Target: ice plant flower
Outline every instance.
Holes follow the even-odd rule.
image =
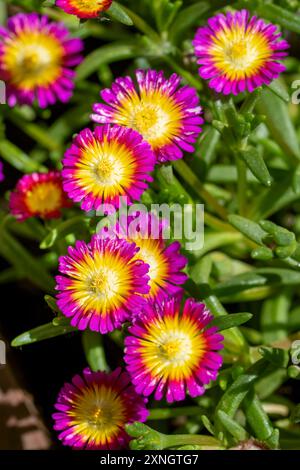
[[[53,23],[45,16],[40,16],[36,13],[26,14],[19,13],[8,20],[7,28],[0,27],[0,78],[6,82],[7,90],[8,104],[13,107],[16,103],[32,105],[36,98],[41,109],[53,104],[58,100],[66,103],[71,97],[73,92],[75,71],[71,69],[81,62],[81,52],[83,45],[81,39],[72,39],[67,28],[61,23]]]
[[[75,15],[80,18],[84,19],[95,18],[99,16],[101,12],[105,11],[110,8],[111,4],[112,4],[112,0],[56,0],[56,6],[63,10],[67,13]]]
[[[100,237],[111,236],[115,236],[125,239],[130,242],[134,242],[139,249],[135,257],[145,262],[149,267],[149,281],[150,291],[143,296],[149,301],[160,303],[163,299],[172,297],[182,293],[182,285],[188,278],[186,274],[181,271],[187,264],[187,258],[180,254],[180,250],[181,246],[179,242],[174,242],[168,245],[164,239],[164,229],[166,225],[165,221],[162,221],[152,213],[140,212],[134,216],[122,216],[116,226],[107,228],[108,230],[102,229],[99,234]]]
[[[205,386],[212,380],[216,379],[218,371],[222,364],[222,356],[215,351],[222,349],[222,342],[223,338],[218,332],[218,327],[208,327],[213,317],[203,303],[198,303],[191,298],[186,301],[182,313],[180,313],[180,302],[173,299],[165,302],[161,308],[149,305],[145,309],[145,313],[135,320],[135,324],[129,328],[129,335],[125,340],[125,361],[137,393],[148,396],[154,392],[154,399],[161,400],[165,395],[168,402],[179,401],[185,399],[186,389],[193,398],[202,395],[205,391]]]
[[[219,14],[209,19],[207,25],[199,28],[193,42],[199,66],[199,73],[202,78],[209,80],[209,86],[217,91],[226,95],[231,94],[236,95],[246,90],[250,92],[264,84],[269,84],[285,70],[285,66],[280,62],[287,54],[286,49],[290,48],[288,42],[283,40],[275,25],[266,23],[255,16],[251,17],[247,10],[242,10],[234,13]]]
[[[61,173],[58,171],[50,171],[47,173],[34,173],[23,176],[18,182],[15,189],[11,194],[9,203],[11,212],[19,221],[23,221],[31,217],[39,217],[46,219],[57,218],[61,216],[61,210],[71,206],[72,204],[63,190]]]
[[[187,86],[180,87],[181,78],[174,73],[169,79],[165,78],[164,73],[153,70],[136,70],[137,88],[131,77],[117,78],[110,89],[106,89],[101,92],[102,99],[105,103],[94,104],[93,109],[92,120],[98,123],[116,123],[136,130],[149,142],[153,149],[159,162],[178,159],[182,157],[182,150],[193,153],[196,140],[201,131],[201,126],[204,122],[201,116],[202,109],[199,104],[199,99],[195,89]]]
[[[145,422],[149,413],[145,406],[145,399],[138,396],[130,382],[130,376],[119,368],[110,373],[100,372],[93,372],[86,367],[82,375],[77,375],[72,379],[72,383],[65,383],[59,394],[55,405],[56,411],[52,416],[55,422],[54,429],[59,432],[59,438],[63,444],[77,449],[96,450],[115,450],[127,448],[130,438],[125,429],[125,425],[136,421]]]
[[[97,126],[94,132],[88,129],[83,130],[76,137],[71,147],[67,150],[63,163],[63,170],[64,188],[74,202],[81,202],[81,208],[86,211],[97,210],[105,204],[110,204],[117,208],[120,206],[120,197],[127,198],[128,205],[139,199],[153,179],[150,175],[154,168],[155,162],[155,157],[150,147],[136,131],[119,126],[111,126]]]
[[[140,294],[146,294],[149,290],[147,273],[149,268],[145,263],[135,257],[138,249],[135,245],[124,240],[112,239],[101,240],[94,236],[89,244],[82,241],[77,241],[74,247],[69,247],[68,255],[60,257],[59,264],[59,272],[64,275],[56,277],[57,283],[56,289],[60,292],[57,294],[58,306],[64,315],[71,318],[71,325],[77,327],[81,330],[88,329],[105,333],[112,331],[131,317],[132,313],[141,309],[144,301]]]

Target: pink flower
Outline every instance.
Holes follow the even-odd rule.
[[[57,284],[56,288],[59,292],[57,295],[58,305],[64,315],[71,318],[71,325],[83,330],[87,328],[102,333],[106,333],[120,327],[126,320],[130,319],[133,312],[139,312],[146,301],[140,296],[149,292],[147,271],[149,267],[135,256],[139,250],[135,245],[124,240],[111,239],[101,240],[94,235],[89,245],[82,241],[77,241],[74,247],[69,247],[68,255],[60,257],[59,264],[59,270],[62,276],[56,276]]]
[[[112,450],[128,448],[130,438],[125,430],[125,425],[136,421],[145,422],[149,413],[145,406],[146,400],[137,395],[130,382],[130,376],[119,368],[110,373],[100,372],[93,372],[88,368],[83,371],[82,376],[77,375],[72,379],[72,383],[66,383],[60,392],[55,407],[57,411],[53,415],[55,422],[54,429],[59,432],[59,438],[63,444],[77,449],[96,450]]]
[[[63,24],[51,22],[46,16],[40,16],[35,13],[26,14],[20,13],[8,19],[7,28],[0,26],[0,78],[6,82],[8,102],[9,106],[14,106],[18,103],[32,105],[36,99],[41,109],[51,105],[57,101],[68,102],[73,94],[75,72],[72,69],[81,62],[82,58],[80,54],[83,48],[82,40],[71,38],[69,32]]]
[[[138,70],[136,72],[137,88],[130,76],[116,79],[110,89],[106,89],[101,92],[102,99],[105,103],[98,103],[93,106],[92,120],[98,123],[114,123],[137,130],[151,146],[159,163],[182,158],[183,151],[194,152],[194,145],[201,131],[201,126],[204,122],[201,116],[202,109],[195,89],[187,86],[180,87],[181,78],[174,73],[169,79],[165,78],[164,73],[153,70]]]
[[[182,314],[180,310],[180,300],[174,300],[165,301],[164,306],[146,306],[144,315],[140,315],[133,326],[129,327],[129,335],[125,340],[125,361],[137,393],[148,396],[154,393],[155,400],[161,400],[165,395],[168,402],[180,401],[185,399],[186,391],[194,398],[205,393],[205,385],[217,378],[218,371],[222,364],[222,357],[217,351],[223,348],[222,342],[223,338],[218,332],[218,327],[208,327],[213,318],[203,303],[198,303],[192,299],[186,300]]]
[[[198,60],[200,77],[209,81],[209,86],[218,92],[226,95],[231,94],[236,95],[247,90],[251,92],[264,84],[269,84],[285,70],[285,66],[280,62],[287,54],[286,49],[290,48],[288,42],[283,40],[275,25],[268,24],[255,16],[251,17],[247,10],[243,10],[232,13],[219,14],[209,19],[207,25],[198,29],[193,43]]]

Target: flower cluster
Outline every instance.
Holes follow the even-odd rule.
[[[60,432],[59,437],[64,444],[76,448],[99,449],[109,449],[124,448],[129,441],[129,437],[124,430],[124,425],[136,421],[145,421],[148,415],[145,398],[153,393],[156,400],[166,398],[168,402],[184,400],[187,389],[191,397],[196,397],[205,393],[205,385],[216,379],[218,371],[222,364],[222,358],[218,352],[223,347],[222,343],[223,337],[217,333],[218,327],[208,327],[212,317],[203,304],[195,302],[192,298],[187,300],[181,314],[180,309],[180,299],[164,301],[163,305],[145,304],[144,312],[134,321],[125,340],[125,358],[127,372],[122,372],[118,369],[110,374],[102,372],[93,373],[88,369],[83,372],[83,377],[75,376],[70,384],[65,384],[59,395],[55,407],[57,411],[53,416],[56,430]]]
[[[190,298],[184,300],[184,284],[188,278],[186,272],[187,258],[181,254],[181,245],[176,240],[168,244],[164,237],[164,222],[151,213],[140,213],[120,220],[117,224],[93,234],[90,240],[77,240],[59,260],[59,274],[56,278],[57,306],[73,327],[105,334],[122,328],[125,336],[124,368],[108,373],[86,369],[63,387],[56,402],[55,427],[63,444],[79,449],[111,449],[126,448],[130,439],[125,430],[125,424],[147,420],[146,397],[153,395],[156,400],[166,399],[170,403],[202,395],[211,381],[215,380],[222,363],[223,338],[212,324],[213,317],[204,304]],[[176,74],[166,77],[163,71],[149,70],[136,70],[134,77],[120,77],[100,93],[101,102],[93,104],[91,118],[96,127],[83,129],[74,138],[62,160],[62,170],[24,175],[10,195],[10,212],[21,222],[30,217],[45,219],[61,217],[64,211],[78,203],[84,212],[98,211],[109,206],[119,210],[121,198],[125,198],[129,206],[140,200],[153,181],[153,173],[157,165],[183,158],[184,152],[193,153],[204,123],[203,112],[196,89],[182,83],[181,77]],[[75,68],[81,61],[82,40],[72,38],[65,26],[51,21],[45,16],[20,13],[9,19],[6,27],[0,27],[0,78],[7,83],[8,104],[37,104],[44,109],[58,100],[65,102],[70,100],[74,88]],[[234,13],[219,14],[198,30],[193,43],[198,61],[200,77],[209,81],[209,86],[219,93],[236,95],[269,83],[285,69],[280,60],[286,56],[288,45],[276,28],[242,10]],[[56,0],[57,7],[80,18],[95,18],[111,7],[112,0]],[[4,178],[0,161],[0,181]]]

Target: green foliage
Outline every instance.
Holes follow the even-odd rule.
[[[300,280],[300,108],[291,102],[292,84],[300,75],[300,56],[287,60],[287,73],[269,86],[233,99],[215,95],[199,77],[191,43],[197,27],[217,12],[233,7],[246,8],[265,19],[280,25],[286,35],[294,32],[294,54],[299,50],[300,18],[298,12],[300,4],[297,0],[266,1],[178,0],[149,0],[113,2],[112,7],[98,20],[81,22],[59,11],[52,0],[6,0],[0,3],[0,23],[5,24],[7,16],[16,9],[47,13],[52,19],[65,21],[74,36],[82,37],[86,43],[85,59],[77,68],[75,93],[69,104],[44,110],[26,106],[0,109],[0,158],[12,172],[11,190],[21,174],[61,167],[61,159],[74,134],[90,123],[91,105],[100,100],[99,92],[118,76],[129,75],[137,68],[152,68],[182,75],[184,84],[194,86],[199,93],[205,112],[205,125],[194,154],[156,169],[154,182],[143,197],[144,203],[193,204],[205,203],[205,242],[203,248],[185,252],[189,259],[188,273],[190,278],[185,287],[186,295],[204,301],[215,317],[213,321],[224,337],[223,367],[216,382],[211,385],[203,397],[188,400],[179,407],[172,405],[159,408],[150,401],[150,420],[155,421],[155,430],[140,422],[127,426],[132,449],[222,449],[231,447],[246,439],[256,438],[268,448],[300,448],[300,406],[293,396],[283,397],[281,386],[287,381],[299,390],[300,366],[292,362],[293,342],[300,339],[299,285]],[[12,346],[17,347],[75,332],[81,335],[60,312],[53,297],[58,259],[76,239],[89,240],[99,221],[93,213],[86,215],[77,207],[66,209],[60,219],[48,222],[29,220],[20,224],[8,215],[8,194],[3,194],[0,216],[0,254],[7,266],[0,275],[0,283],[25,281],[43,292],[53,320],[23,333],[13,340]],[[105,336],[88,332],[81,336],[86,361],[93,370],[108,370],[113,367],[112,350],[121,358],[124,330]],[[184,415],[183,424],[173,419]]]

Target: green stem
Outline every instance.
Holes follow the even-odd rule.
[[[150,415],[148,419],[149,420],[156,420],[167,419],[176,417],[181,416],[195,416],[203,413],[204,411],[205,410],[201,410],[198,406],[192,406],[188,407],[168,408],[161,408],[153,409],[150,411]]]
[[[255,106],[261,94],[262,90],[263,89],[259,88],[252,93],[248,95],[243,104],[241,107],[240,112],[243,114],[249,113],[253,112]]]
[[[131,10],[123,5],[119,4],[121,7],[127,14],[131,19],[134,24],[135,27],[150,38],[155,42],[159,42],[162,40],[161,39],[158,33],[147,24],[141,17]]]
[[[47,130],[42,128],[34,123],[26,121],[22,116],[17,110],[10,110],[7,116],[10,121],[18,127],[25,133],[33,140],[37,142],[48,150],[51,151],[59,151],[61,150],[60,146],[49,134]]]
[[[239,212],[239,215],[243,216],[246,212],[247,202],[247,169],[245,164],[238,155],[236,158],[237,170],[238,173],[237,196]]]
[[[264,410],[260,401],[252,388],[246,396],[244,402],[244,409],[247,420],[255,435],[258,439],[267,442],[270,447],[274,448],[278,447],[277,435],[274,431],[272,424],[268,416]]]
[[[203,88],[201,82],[190,73],[177,64],[173,59],[168,56],[164,56],[163,59],[172,69],[186,80],[190,85],[194,87],[198,90],[202,90]]]
[[[204,450],[220,450],[225,449],[218,440],[213,437],[209,436],[195,435],[177,435],[170,435],[166,436],[166,447],[175,447],[185,445],[195,445],[199,446]]]
[[[203,185],[194,173],[189,167],[183,160],[179,160],[175,162],[174,161],[173,165],[178,174],[182,177],[184,181],[192,187],[199,197],[205,201],[222,219],[227,220],[227,212],[225,208],[205,189]]]
[[[88,330],[84,330],[82,337],[82,341],[86,359],[89,365],[93,371],[109,371],[109,367],[107,363],[106,357],[101,334]]]
[[[217,218],[214,216],[206,212],[205,211],[204,218],[205,223],[208,227],[221,231],[229,231],[236,232],[236,231],[233,227]]]
[[[124,347],[124,336],[121,330],[116,330],[109,334],[110,339],[118,346],[123,349]]]

